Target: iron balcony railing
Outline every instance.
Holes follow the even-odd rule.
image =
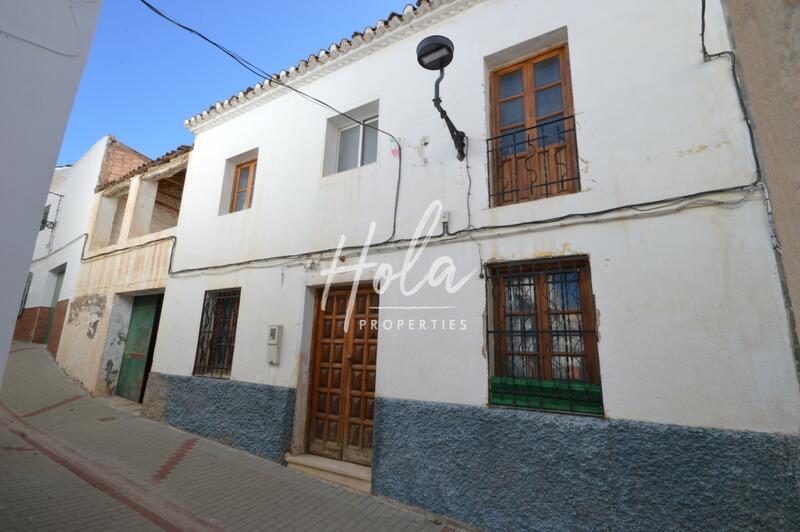
[[[574,116],[567,116],[541,122],[531,127],[515,129],[504,134],[487,139],[487,158],[489,165],[490,206],[497,206],[516,203],[573,192],[580,190],[580,180]]]

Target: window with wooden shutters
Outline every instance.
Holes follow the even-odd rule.
[[[236,166],[233,178],[233,190],[231,196],[230,212],[235,212],[250,208],[252,201],[252,196],[255,182],[256,160],[252,160]]]
[[[204,299],[196,357],[193,375],[221,378],[226,378],[230,377],[234,347],[240,295],[240,287],[222,290],[206,291]]]
[[[492,266],[489,270],[491,316],[490,347],[493,352],[490,385],[490,403],[498,405],[602,415],[603,411],[598,359],[594,301],[588,260],[583,257],[571,257],[557,260],[518,262]]]
[[[493,137],[487,140],[487,150],[490,164],[491,206],[497,206],[516,203],[579,191],[580,182],[569,64],[568,49],[565,43],[549,51],[513,65],[502,68],[492,73]]]

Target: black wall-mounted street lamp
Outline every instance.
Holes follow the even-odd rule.
[[[457,157],[460,162],[465,158],[465,133],[457,129],[442,106],[439,94],[439,86],[444,76],[444,68],[450,64],[453,58],[454,48],[452,41],[446,37],[439,35],[433,35],[424,39],[418,44],[416,52],[419,64],[424,68],[430,70],[439,70],[440,74],[435,83],[435,96],[433,100],[434,106],[439,112],[441,117],[445,122],[450,133],[457,151]]]

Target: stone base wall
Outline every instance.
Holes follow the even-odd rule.
[[[235,447],[281,462],[290,444],[295,402],[295,389],[220,379],[168,375],[153,372],[148,376],[142,412],[145,416],[220,442]]]
[[[380,398],[376,402],[373,471],[373,492],[489,530],[563,530],[610,529],[618,530],[737,529],[800,529],[800,439],[796,436],[681,427],[514,410],[442,404]]]

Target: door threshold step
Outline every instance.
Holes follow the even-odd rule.
[[[95,396],[94,398],[101,402],[102,402],[114,409],[117,410],[129,413],[135,416],[140,416],[143,406],[141,403],[135,402],[119,396],[113,395],[107,395],[105,396]]]
[[[372,471],[370,467],[352,463],[309,454],[294,455],[286,453],[284,457],[289,468],[298,470],[330,482],[336,483],[367,494],[371,493],[371,483]]]

